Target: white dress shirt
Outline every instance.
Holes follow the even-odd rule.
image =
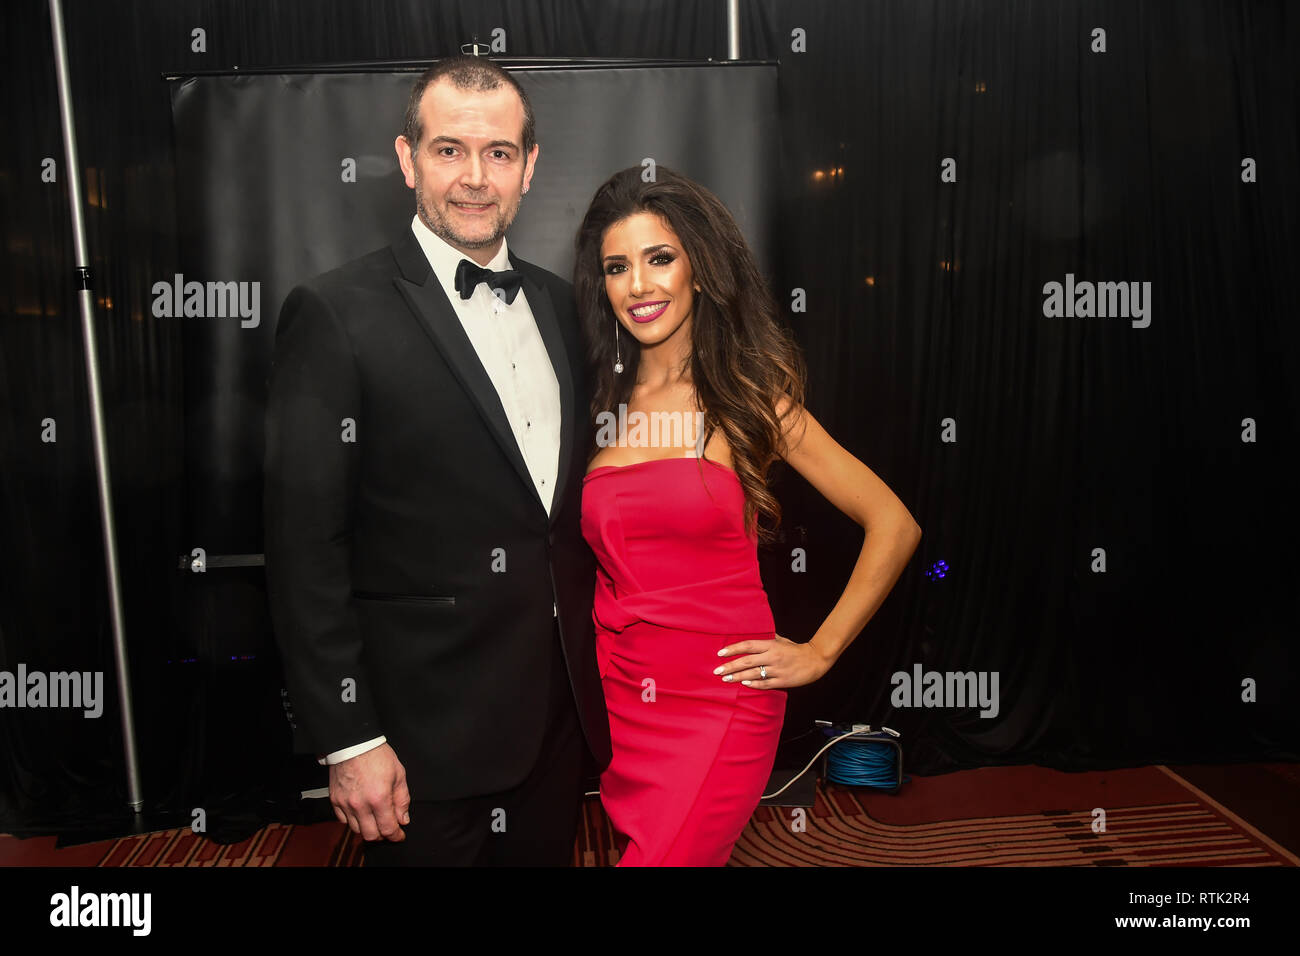
[[[559,383],[522,287],[511,304],[494,294],[485,282],[477,285],[469,299],[462,299],[454,284],[459,260],[470,258],[432,232],[416,215],[410,225],[433,271],[446,294],[499,397],[518,446],[541,500],[550,514],[558,471],[561,419]],[[382,736],[326,755],[319,763],[336,764],[386,743]],[[499,251],[483,268],[499,271],[511,269],[504,236]]]

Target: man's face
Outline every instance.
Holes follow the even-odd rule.
[[[417,214],[430,230],[482,266],[497,253],[502,237],[517,214],[522,193],[531,181],[539,146],[535,144],[527,156],[522,151],[523,105],[514,89],[504,83],[499,89],[487,92],[461,90],[444,80],[426,88],[420,106],[422,134],[417,153],[412,152],[405,136],[398,136],[395,145],[408,188],[415,189]]]

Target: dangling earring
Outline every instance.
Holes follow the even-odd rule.
[[[621,361],[621,354],[619,342],[619,323],[617,319],[615,320],[616,342],[616,361],[614,365],[614,370],[616,374],[621,374],[624,369],[623,363]]]

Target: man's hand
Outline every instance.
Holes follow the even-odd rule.
[[[376,841],[381,838],[395,842],[403,841],[406,835],[399,824],[409,824],[410,795],[407,789],[405,771],[392,748],[386,743],[330,767],[330,800],[337,818],[368,841]]]

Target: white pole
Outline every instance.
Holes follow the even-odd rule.
[[[739,0],[727,0],[727,23],[728,51],[727,58],[731,60],[737,60],[741,58],[740,45],[740,19]]]
[[[66,160],[64,177],[68,183],[76,265],[75,272],[83,331],[84,355],[89,392],[94,452],[108,584],[121,722],[128,783],[128,805],[138,814],[142,811],[143,801],[134,728],[119,574],[94,324],[94,300],[83,216],[79,164],[74,127],[61,0],[50,0],[50,9],[59,100]]]

